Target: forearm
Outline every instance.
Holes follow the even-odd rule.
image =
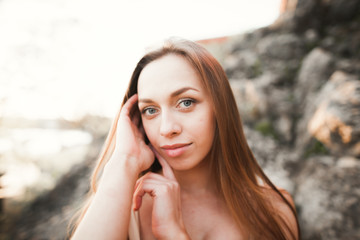
[[[126,239],[128,231],[133,192],[138,173],[129,163],[129,159],[117,159],[117,161],[112,161],[115,159],[110,159],[108,166],[105,167],[103,175],[97,191],[92,202],[83,219],[79,225],[72,239]]]

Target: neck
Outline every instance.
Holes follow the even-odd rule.
[[[187,194],[196,195],[206,193],[216,193],[216,184],[214,176],[212,176],[209,165],[209,161],[202,161],[200,164],[192,169],[184,171],[174,171],[175,176],[177,180],[180,185],[182,193]]]

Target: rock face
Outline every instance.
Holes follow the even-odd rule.
[[[335,155],[341,155],[360,156],[360,80],[357,80],[357,77],[348,75],[343,72],[338,71],[333,74],[328,82],[321,89],[316,100],[316,109],[312,116],[307,123],[307,132],[321,142]]]
[[[299,102],[302,103],[304,99],[312,98],[308,95],[315,92],[319,90],[320,88],[328,79],[333,70],[332,62],[333,60],[331,54],[327,52],[320,48],[315,48],[309,53],[304,57],[301,68],[298,74],[298,78],[296,84],[296,97]]]
[[[360,239],[359,222],[359,218],[360,206],[359,202],[360,196],[360,164],[359,160],[353,157],[345,157],[337,158],[330,156],[319,156],[308,159],[304,165],[302,170],[296,180],[297,189],[295,200],[299,208],[301,226],[304,239]]]
[[[360,1],[325,0],[284,0],[284,14],[271,26],[236,37],[224,59],[223,65],[230,80],[243,121],[250,128],[245,128],[248,140],[259,162],[274,183],[285,188],[293,194],[298,211],[303,240],[324,239],[360,239],[360,184],[360,137],[359,133],[360,115]],[[269,137],[257,136],[256,130]]]

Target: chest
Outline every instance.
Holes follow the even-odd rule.
[[[216,200],[208,199],[191,199],[193,200],[182,199],[182,216],[185,227],[192,240],[215,240],[219,239],[238,240],[246,239],[237,226],[225,204]],[[145,217],[143,213],[143,219],[141,219],[141,231],[142,239],[155,239],[152,234],[151,225],[151,216],[149,219],[149,213]],[[150,208],[145,212],[151,213],[152,204],[148,204],[146,208]]]
[[[184,223],[188,232],[192,239],[205,240],[220,239],[237,240],[246,239],[241,235],[243,235],[238,228],[229,211],[225,206],[226,205],[216,202],[218,203],[203,203],[187,205],[185,203],[182,210],[183,214]]]

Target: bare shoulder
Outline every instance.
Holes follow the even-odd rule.
[[[264,192],[265,190],[266,194],[269,198],[268,198],[276,213],[284,220],[286,224],[289,228],[287,231],[290,235],[290,232],[296,236],[298,236],[298,228],[296,216],[294,214],[292,210],[276,191],[269,187],[265,187]],[[293,209],[295,209],[295,205],[292,197],[289,192],[284,189],[280,188],[277,188],[287,201],[289,202]],[[288,229],[285,227],[284,225],[284,229]]]

